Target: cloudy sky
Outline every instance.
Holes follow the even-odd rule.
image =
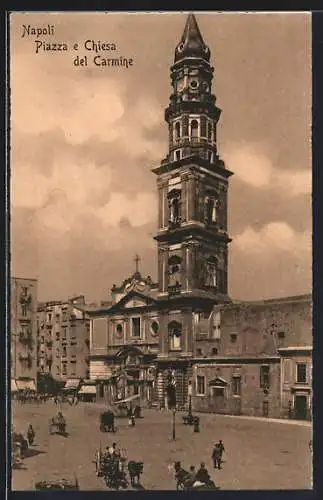
[[[185,23],[186,14],[113,14],[63,13],[15,14],[11,16],[11,252],[13,276],[38,277],[40,300],[63,298],[83,292],[89,300],[107,299],[113,283],[119,283],[134,270],[134,253],[141,255],[141,271],[157,280],[156,247],[152,237],[156,229],[156,177],[150,170],[167,154],[167,128],[162,116],[170,95],[169,69]],[[311,55],[311,20],[308,14],[213,14],[198,13],[196,17],[205,40],[210,47],[215,71],[214,89],[219,107],[223,110],[218,129],[218,149],[228,168],[234,172],[229,191],[229,228],[233,241],[230,248],[229,293],[235,299],[253,299],[309,293],[311,286]],[[109,54],[134,58],[134,65],[128,69],[95,67],[91,63],[93,54],[84,50],[83,45],[86,39],[116,43],[118,51]],[[35,52],[35,36],[21,36],[24,24],[36,27],[55,26],[55,37],[40,36],[38,40],[66,42],[71,50],[67,52]],[[91,64],[83,68],[73,66],[73,43],[79,43],[79,56],[87,54]]]

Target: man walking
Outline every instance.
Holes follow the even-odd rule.
[[[214,467],[215,468],[221,469],[222,457],[223,453],[225,450],[222,440],[219,440],[214,446],[212,454],[212,456]]]

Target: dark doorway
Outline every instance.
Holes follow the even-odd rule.
[[[263,417],[268,417],[269,415],[269,402],[265,400],[264,402],[263,400]]]
[[[213,387],[212,390],[212,403],[213,410],[217,413],[223,413],[225,409],[225,400],[224,387]]]
[[[295,419],[300,420],[306,420],[307,418],[307,396],[303,395],[299,395],[301,396],[295,396],[295,411],[294,416],[295,414]]]
[[[101,383],[99,386],[99,398],[104,398],[104,385]]]

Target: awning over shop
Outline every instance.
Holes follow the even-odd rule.
[[[64,389],[77,389],[79,387],[80,383],[80,379],[68,379],[65,384]]]
[[[79,391],[78,390],[78,394],[89,394],[96,395],[96,386],[90,385],[83,385]]]
[[[36,391],[36,387],[35,382],[34,380],[16,380],[17,391],[18,390],[25,390]]]
[[[140,396],[138,395],[134,395],[130,396],[124,399],[119,401],[115,401],[114,403],[115,405],[129,402],[134,400],[139,399]]]
[[[11,392],[17,392],[18,390],[16,382],[14,379],[11,379]]]

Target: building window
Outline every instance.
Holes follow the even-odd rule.
[[[60,366],[58,365],[56,365],[56,371],[57,375],[60,375]]]
[[[230,341],[233,345],[234,344],[237,342],[237,334],[234,333],[230,335]]]
[[[48,313],[47,317],[47,321],[50,322],[51,322],[52,318],[52,314],[50,313]]]
[[[212,152],[210,151],[208,151],[208,160],[211,164],[212,160]]]
[[[62,363],[62,374],[65,375],[67,374],[67,365],[66,363]]]
[[[120,323],[119,322],[116,326],[116,337],[120,339],[121,337],[122,339],[123,333],[123,325]]]
[[[198,121],[194,119],[194,120],[191,121],[190,128],[190,132],[191,138],[197,138],[198,136],[198,127],[199,129]]]
[[[203,352],[201,348],[197,348],[196,351],[196,355],[200,357],[203,356]]]
[[[285,333],[283,331],[279,331],[281,332],[278,332],[278,337],[281,341],[282,340],[285,338]]]
[[[196,389],[197,395],[205,395],[205,377],[203,376],[197,375],[196,382]]]
[[[158,335],[159,329],[159,325],[157,321],[153,321],[151,324],[150,330],[152,335],[154,336]]]
[[[139,317],[135,317],[131,319],[131,333],[132,337],[140,337],[141,333],[141,318]]]
[[[239,396],[241,395],[241,377],[239,376],[233,376],[232,381],[232,395]]]
[[[181,324],[176,321],[171,321],[168,326],[169,342],[169,346],[170,350],[180,350],[181,348],[181,332],[182,328]]]
[[[60,339],[60,333],[58,332],[56,332],[56,341],[59,341]]]
[[[210,142],[212,138],[212,122],[208,122],[207,125],[207,137]]]
[[[176,122],[174,128],[174,134],[175,140],[178,140],[179,139],[181,135],[181,131],[180,122]]]
[[[260,368],[260,387],[265,389],[269,388],[270,382],[270,376],[269,378],[270,372],[270,367],[267,365],[262,365]]]
[[[67,350],[66,346],[63,346],[62,351],[62,356],[65,357],[67,356]]]
[[[213,355],[217,355],[218,353],[218,349],[214,347],[213,346],[211,353]]]
[[[181,159],[181,152],[180,150],[176,150],[175,153],[175,160],[178,161]]]
[[[306,364],[304,363],[297,363],[297,383],[305,383],[307,382],[306,373]]]
[[[214,143],[216,140],[216,125],[217,124],[213,123],[213,132],[212,136],[213,134],[212,139]]]

